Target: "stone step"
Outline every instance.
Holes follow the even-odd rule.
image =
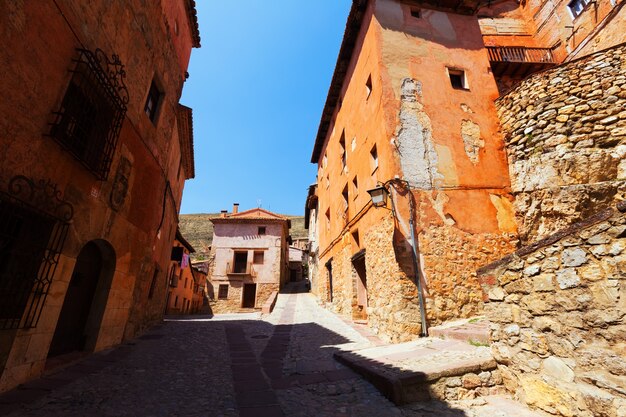
[[[490,344],[489,333],[489,322],[482,317],[474,317],[476,318],[465,319],[448,322],[438,326],[429,327],[429,336],[434,337],[438,337],[444,339],[452,339],[464,341],[474,345],[481,345],[486,346]]]
[[[415,341],[398,344],[378,346],[354,351],[339,352],[335,354],[335,359],[362,375],[381,391],[380,392],[396,404],[402,404],[433,399],[444,400],[456,400],[498,394],[504,391],[500,374],[496,369],[496,363],[488,347],[474,346],[464,342],[455,340],[443,340],[436,338],[423,338]]]

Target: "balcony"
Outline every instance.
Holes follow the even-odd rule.
[[[257,274],[253,266],[252,262],[248,262],[244,264],[242,263],[237,263],[231,264],[229,261],[226,266],[226,274],[230,277],[256,277]]]
[[[486,47],[494,76],[498,77],[505,76],[516,78],[522,78],[530,74],[555,66],[557,62],[554,56],[553,49],[549,48],[508,47],[490,47]]]

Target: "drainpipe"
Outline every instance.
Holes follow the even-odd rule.
[[[418,293],[421,321],[421,336],[424,337],[428,336],[428,332],[426,320],[425,310],[422,286],[422,280],[420,264],[417,252],[417,243],[414,230],[414,209],[412,200],[409,201],[410,209],[410,217],[409,221],[412,244],[413,260],[413,266],[415,270],[415,276],[417,281]],[[414,197],[410,194],[409,199]],[[412,193],[409,188],[408,193]]]

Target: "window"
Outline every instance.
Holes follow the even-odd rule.
[[[411,7],[410,12],[411,17],[418,19],[422,18],[421,17],[421,13],[420,9],[416,8],[412,8]]]
[[[248,251],[239,251],[234,253],[233,268],[232,272],[235,273],[245,274],[247,270]]]
[[[357,176],[355,176],[352,181],[353,189],[353,199],[356,199],[358,195],[358,180]]]
[[[374,145],[371,150],[370,153],[370,161],[372,172],[372,173],[377,170],[379,165],[377,149],[376,145]]]
[[[227,299],[228,297],[228,288],[229,288],[228,284],[220,284],[218,288],[218,299]]]
[[[255,264],[263,264],[264,262],[264,251],[254,251],[253,262]]]
[[[370,73],[366,82],[366,100],[371,95],[372,89],[372,82],[371,75]]]
[[[355,231],[351,233],[353,241],[356,247],[360,247],[359,233],[358,230],[355,230]]]
[[[456,89],[469,89],[466,76],[465,71],[457,69],[448,68],[448,73],[452,87]]]
[[[330,185],[329,174],[327,174],[326,177],[326,189],[328,189]]]
[[[62,194],[55,184],[49,181],[37,180],[18,175],[8,181],[6,192],[0,189],[0,330],[26,328],[33,328],[37,326],[60,256],[74,211],[73,206],[61,198]]]
[[[266,227],[264,226],[260,227],[258,227],[258,235],[265,235],[266,233]]]
[[[186,289],[188,284],[188,278],[185,278],[184,288]]]
[[[176,265],[172,265],[170,269],[169,280],[169,285],[172,287],[177,287],[178,285],[178,277],[176,274]]]
[[[345,131],[343,131],[339,141],[341,156],[341,162],[342,170],[345,170],[347,163],[347,155],[345,137]]]
[[[178,305],[178,294],[175,298],[174,305],[175,309]]]
[[[567,5],[573,18],[575,18],[579,16],[584,10],[587,5],[592,1],[590,0],[572,0]]]
[[[154,80],[153,80],[150,87],[146,101],[145,105],[144,110],[146,114],[153,124],[156,124],[158,112],[162,96],[162,92],[158,88]]]
[[[348,211],[349,201],[348,189],[348,185],[346,184],[343,189],[342,192],[343,201],[344,205],[344,211],[346,212]]]
[[[328,158],[326,152],[323,157],[323,160],[322,167],[325,168],[327,167]]]
[[[326,221],[326,230],[329,231],[330,229],[330,220],[331,222],[330,215],[330,208],[328,208],[325,213]]]
[[[158,277],[159,269],[157,265],[153,274],[153,275],[149,290],[148,297],[150,299],[153,297],[157,279]]]
[[[123,82],[124,74],[123,66],[118,60],[110,62],[99,49],[95,52],[79,49],[80,54],[59,110],[55,112],[55,119],[51,124],[50,136],[52,137],[100,180],[107,179],[122,124],[126,114],[127,92]]]

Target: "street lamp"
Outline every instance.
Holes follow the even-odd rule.
[[[414,221],[415,211],[413,199],[409,189],[408,195],[410,212],[409,217],[409,225],[412,244],[413,260],[413,265],[415,272],[415,277],[418,289],[418,295],[421,319],[421,336],[428,336],[428,332],[426,319],[425,306],[423,295],[419,257],[417,251],[417,243],[414,231]],[[398,178],[394,178],[372,189],[367,191],[370,195],[373,206],[377,208],[386,206],[389,193],[387,186],[390,185],[394,186],[399,183],[408,189],[410,184],[406,181]],[[393,217],[396,217],[395,210],[392,210]]]
[[[389,193],[385,186],[381,184],[381,185],[367,191],[370,195],[372,203],[375,207],[382,207],[386,206],[387,202],[387,198]]]

